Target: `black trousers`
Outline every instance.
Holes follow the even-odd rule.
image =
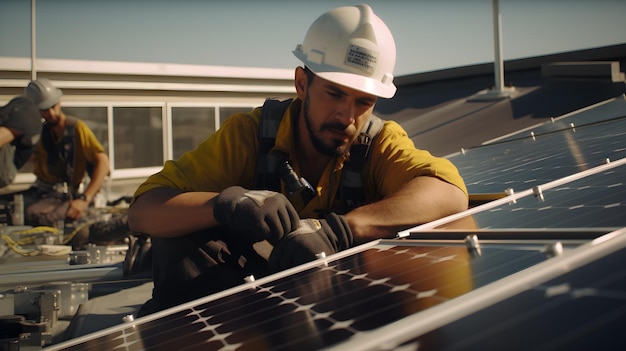
[[[255,251],[251,244],[243,244],[233,239],[237,238],[222,227],[218,227],[175,238],[152,238],[152,273],[154,284],[152,299],[141,308],[139,316],[144,315],[158,311],[237,286],[245,282],[245,277],[252,275],[259,278],[268,274],[267,261]]]

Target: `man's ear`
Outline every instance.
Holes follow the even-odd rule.
[[[297,67],[295,70],[295,75],[294,82],[297,94],[300,99],[304,100],[305,96],[306,96],[306,92],[308,85],[308,78],[306,73],[302,67]]]

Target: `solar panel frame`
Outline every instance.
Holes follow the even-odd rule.
[[[422,247],[410,242],[389,241],[386,245],[379,241],[376,246],[364,245],[350,255],[337,255],[327,260],[319,260],[293,270],[276,275],[270,279],[266,278],[135,321],[129,325],[123,325],[55,346],[50,349],[78,350],[105,349],[115,350],[152,349],[184,349],[183,344],[191,348],[220,349],[224,346],[240,349],[248,349],[231,340],[236,335],[247,344],[262,345],[272,336],[267,332],[260,334],[253,332],[259,323],[270,324],[263,330],[275,330],[270,326],[279,325],[284,329],[284,319],[293,319],[292,325],[302,324],[295,314],[305,312],[312,315],[319,334],[306,335],[307,339],[323,343],[329,340],[340,340],[381,324],[381,316],[394,319],[404,305],[416,308],[421,301],[432,300],[429,304],[438,303],[469,289],[464,282],[444,280],[444,286],[438,283],[443,270],[456,277],[457,271],[466,272],[470,257],[464,245],[428,246]],[[534,248],[494,249],[511,253],[519,252],[520,259],[499,259],[505,263],[496,265],[500,273],[495,275],[490,265],[483,265],[492,280],[546,259],[539,247]],[[410,265],[419,273],[433,265],[429,271],[414,288],[389,280],[406,280],[397,275],[391,277],[386,274],[390,268],[389,264],[371,264],[369,270],[363,271],[363,255],[392,262],[399,269],[407,275],[405,264],[395,256],[423,263]],[[441,291],[453,292],[450,297],[427,294],[419,298],[419,285],[432,280]],[[379,313],[386,311],[383,315],[367,313],[358,306],[367,306]],[[228,345],[209,346],[216,338],[228,341]],[[299,344],[298,349],[313,349],[305,345]],[[281,349],[280,345],[271,344],[271,349]],[[394,305],[395,312],[390,315],[388,310]],[[463,255],[460,260],[453,257],[459,253]],[[307,277],[316,277],[310,284]],[[162,338],[166,332],[171,338]],[[491,255],[486,255],[485,259],[493,259]],[[460,284],[462,289],[452,288]],[[247,312],[239,312],[243,307]],[[352,262],[358,263],[354,268]]]
[[[371,350],[392,349],[410,341],[429,332],[489,307],[498,302],[513,297],[545,282],[559,277],[566,273],[594,262],[609,254],[622,250],[626,248],[626,227],[602,236],[567,253],[543,262],[490,284],[416,314],[411,315],[406,318],[366,334],[358,335],[355,339],[326,348],[325,350],[343,350],[348,349]],[[494,345],[499,348],[503,345]]]
[[[482,145],[491,145],[518,139],[529,138],[550,133],[593,124],[614,120],[621,119],[626,117],[626,95],[622,95],[572,112],[539,124],[487,141]]]
[[[611,116],[621,116],[602,120],[594,109],[582,111],[561,119],[554,123],[548,122],[536,126],[531,131],[512,135],[498,142],[493,142],[452,155],[448,157],[458,168],[465,181],[470,193],[501,193],[510,188],[516,191],[524,190],[540,184],[568,176],[599,165],[626,157],[626,101],[622,98],[617,98],[599,107],[612,112]],[[573,121],[590,119],[590,121],[576,125]]]
[[[550,257],[542,243],[528,241],[526,246],[514,245],[502,240],[498,245],[483,245],[484,255],[471,256],[465,243],[434,245],[415,240],[379,240],[325,259],[321,259],[241,286],[109,329],[53,346],[46,350],[98,350],[205,349],[250,349],[245,343],[221,343],[239,333],[240,340],[257,340],[253,346],[266,345],[268,349],[291,349],[297,345],[300,350],[317,349],[379,349],[391,345],[398,345],[502,301],[544,282],[626,247],[626,227],[581,245],[569,247],[567,254]],[[343,266],[342,260],[361,261],[357,256],[373,250],[374,257],[384,251],[388,255],[413,255],[419,259],[446,265],[432,270],[431,275],[420,275],[429,279],[461,269],[467,271],[464,265],[458,266],[449,254],[467,251],[466,262],[472,266],[473,287],[448,296],[418,288],[421,282],[409,279],[415,287],[406,287],[396,274],[384,279],[389,267],[385,264],[372,264],[369,271],[355,266],[355,272]],[[286,325],[303,323],[302,319],[292,313],[299,311],[301,317],[304,310],[311,319],[311,333],[322,332],[321,336],[301,334],[302,341],[287,338],[292,344],[281,346],[267,343],[268,334],[241,332],[264,320],[264,311],[278,319],[268,324],[285,327],[285,316],[294,319]],[[401,318],[392,317],[387,324],[379,325],[388,318],[389,304],[403,300],[410,295],[433,304],[421,309],[409,311]],[[328,278],[335,282],[341,293],[349,292],[344,299],[336,293],[324,294],[324,290],[333,288],[324,284],[316,288],[307,281],[307,276],[324,274],[329,273]],[[375,324],[376,328],[362,327],[346,331],[356,324],[351,319],[356,316]],[[400,260],[397,264],[404,272],[409,266],[422,271],[428,267],[421,264],[407,265]],[[372,302],[371,289],[378,286],[385,289],[376,293],[384,304]],[[387,291],[404,293],[406,297],[396,301]],[[437,291],[444,291],[450,279],[437,283]],[[316,340],[320,345],[302,344],[306,340]],[[488,260],[480,266],[475,266],[483,257]],[[370,307],[371,311],[360,309],[359,305]],[[337,274],[346,276],[337,282]],[[346,304],[353,306],[338,312]],[[376,270],[381,270],[381,277],[376,274]],[[363,290],[361,295],[351,295]],[[311,314],[310,308],[318,310]],[[482,284],[480,277],[486,277]]]

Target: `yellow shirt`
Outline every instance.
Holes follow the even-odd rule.
[[[76,119],[75,132],[77,143],[75,142],[73,168],[72,183],[75,187],[82,181],[87,169],[88,163],[94,165],[98,153],[104,152],[104,149],[94,134],[84,122],[84,121]],[[35,151],[34,168],[34,173],[40,181],[50,184],[54,184],[64,182],[67,175],[66,165],[65,161],[61,160],[57,152],[49,156],[59,159],[59,161],[54,169],[50,169],[48,165],[49,152],[44,147],[43,142],[39,142]],[[55,145],[59,147],[60,142]]]
[[[253,186],[259,141],[258,132],[261,108],[256,108],[252,112],[236,114],[227,119],[218,131],[207,138],[195,149],[184,154],[177,161],[167,161],[161,171],[149,177],[134,193],[135,198],[152,189],[163,187],[169,187],[185,191],[203,191],[218,192],[232,185],[238,185],[248,189]],[[370,149],[370,167],[363,185],[367,201],[375,201],[395,192],[408,181],[418,176],[433,176],[455,185],[467,193],[465,185],[457,169],[449,160],[431,155],[428,151],[416,149],[407,134],[400,125],[392,121],[385,121],[384,126]],[[318,196],[305,205],[299,197],[290,199],[302,218],[319,217],[320,211],[327,211],[336,206],[335,199],[343,166],[343,158],[339,157],[327,166],[318,184],[313,184]],[[295,99],[281,120],[277,134],[274,148],[291,155],[295,150],[292,114],[300,112],[301,100]],[[294,163],[293,168],[299,173],[298,163]]]

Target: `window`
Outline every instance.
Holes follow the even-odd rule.
[[[172,133],[173,159],[177,159],[185,152],[193,149],[207,137],[215,132],[215,108],[211,107],[172,107]]]
[[[216,111],[220,112],[220,126],[225,119],[236,113],[247,112],[251,111],[252,107],[246,106],[244,107],[221,107],[217,109],[214,107],[172,107],[171,111],[172,129],[172,155],[173,159],[177,159],[184,153],[195,148],[199,144],[216,131]]]
[[[119,169],[163,166],[163,132],[162,107],[113,107],[114,140],[114,168]]]
[[[194,149],[208,137],[213,134],[224,120],[234,114],[250,112],[254,107],[250,105],[246,106],[229,106],[225,107],[205,106],[174,106],[169,110],[165,110],[164,105],[154,106],[118,106],[114,103],[99,106],[97,103],[91,106],[85,105],[63,106],[63,110],[66,114],[83,120],[94,133],[111,159],[111,170],[124,171],[116,173],[124,177],[130,174],[134,176],[143,172],[150,172],[146,168],[160,168],[171,153],[172,159],[177,159],[186,152]],[[23,175],[32,177],[33,164],[29,162],[20,171]],[[164,132],[166,120],[171,121],[171,134]],[[168,111],[168,116],[164,120],[164,111]],[[170,146],[169,136],[171,140],[171,151],[167,150]],[[217,122],[218,111],[220,116]]]
[[[108,135],[107,108],[105,107],[65,107],[64,105],[63,110],[66,115],[74,116],[76,118],[83,120],[93,132],[98,140],[104,148],[106,154],[109,155],[110,151]]]
[[[249,112],[254,109],[250,107],[222,107],[219,109],[220,113],[220,125],[229,117],[234,114],[239,113],[245,113]]]

